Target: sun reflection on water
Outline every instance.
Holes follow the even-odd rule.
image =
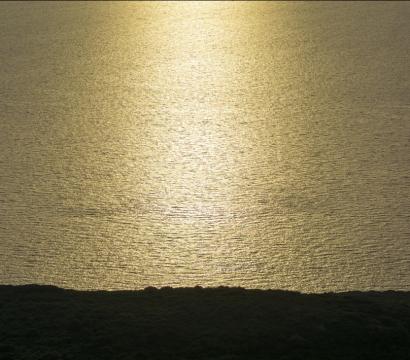
[[[279,2],[64,2],[54,5],[33,2],[28,4],[2,3],[0,43],[5,55],[0,77],[4,90],[0,126],[0,239],[0,283],[51,283],[65,287],[119,289],[155,286],[224,285],[316,291],[346,290],[370,287],[408,289],[408,253],[406,247],[408,197],[408,112],[405,82],[407,72],[405,47],[401,46],[409,24],[401,3],[375,5],[342,3],[330,4]]]

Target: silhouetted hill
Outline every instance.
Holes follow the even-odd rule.
[[[217,359],[221,360],[246,359],[373,359],[410,359],[410,293],[398,292],[356,292],[332,294],[308,294],[271,290],[267,291],[236,288],[148,288],[142,291],[88,292],[65,290],[50,286],[0,286],[0,359],[40,359],[45,360],[68,359]]]

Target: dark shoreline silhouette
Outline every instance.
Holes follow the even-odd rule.
[[[270,359],[410,359],[410,292],[362,292],[307,294],[276,290],[248,290],[240,288],[149,288],[139,291],[77,291],[37,285],[13,286],[0,286],[0,359],[40,359],[44,360],[75,359]]]

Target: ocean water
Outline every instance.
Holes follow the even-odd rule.
[[[410,4],[405,2],[381,3],[271,3],[259,2],[139,3],[0,3],[0,284],[41,283],[80,289],[137,289],[149,286],[241,286],[249,288],[278,288],[312,292],[378,289],[410,290]]]

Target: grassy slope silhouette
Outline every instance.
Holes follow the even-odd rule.
[[[410,293],[400,292],[358,292],[331,294],[302,294],[294,292],[271,290],[247,290],[239,288],[148,288],[142,291],[88,292],[61,289],[50,286],[27,285],[23,286],[0,286],[0,359],[39,359],[46,360],[69,359],[231,359],[410,359]]]

